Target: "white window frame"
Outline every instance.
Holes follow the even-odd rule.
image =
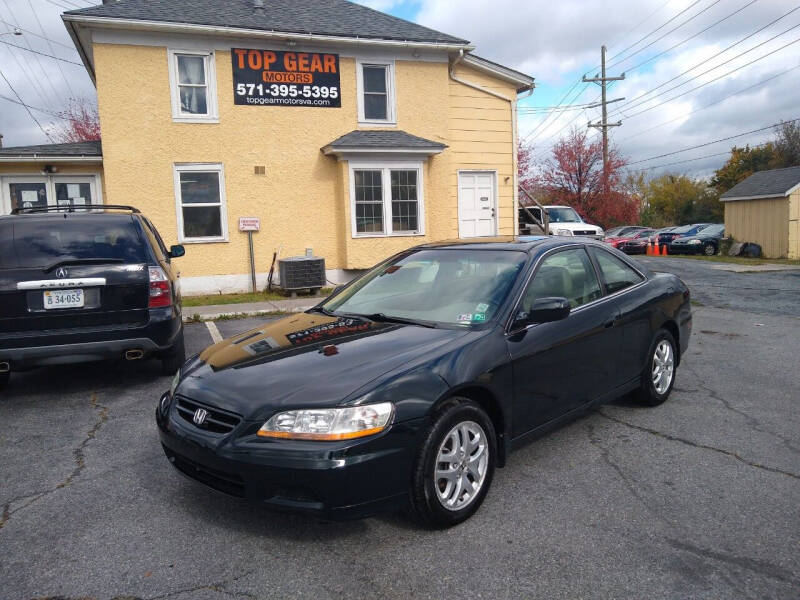
[[[9,183],[44,183],[46,192],[47,206],[56,206],[55,183],[89,183],[92,196],[91,204],[103,204],[101,179],[100,175],[95,173],[62,175],[57,174],[39,175],[34,175],[27,173],[17,175],[11,173],[0,175],[0,214],[10,214],[11,208],[11,199],[8,187]]]
[[[183,244],[200,243],[210,243],[229,242],[229,237],[227,211],[227,205],[225,193],[225,185],[224,168],[221,163],[174,163],[173,168],[177,225],[178,241]],[[197,237],[186,237],[184,231],[183,214],[182,210],[183,206],[181,194],[180,174],[187,172],[218,172],[219,184],[219,195],[220,201],[219,205],[212,203],[194,203],[186,206],[195,207],[215,207],[219,206],[221,226],[221,236]]]
[[[376,60],[358,59],[356,64],[357,66],[357,88],[358,118],[359,124],[368,125],[397,125],[397,110],[395,90],[395,64],[393,60]],[[365,115],[364,98],[364,86],[363,69],[365,66],[386,67],[387,113],[387,119],[367,119]]]
[[[351,238],[390,237],[416,237],[425,235],[425,214],[423,172],[423,163],[419,161],[383,161],[377,162],[349,161],[349,178],[351,229]],[[358,170],[378,170],[382,171],[381,181],[382,185],[383,211],[383,232],[370,232],[358,233],[356,225],[356,201],[354,172]],[[417,217],[418,227],[417,231],[400,231],[396,232],[392,230],[391,197],[391,170],[417,170],[417,194],[418,212]]]
[[[172,114],[173,121],[187,123],[219,123],[216,80],[215,61],[215,51],[205,51],[171,48],[168,51],[168,65]],[[192,114],[182,114],[180,106],[180,95],[178,81],[178,55],[200,56],[204,58],[204,64],[207,94],[206,100],[208,113],[204,115]]]

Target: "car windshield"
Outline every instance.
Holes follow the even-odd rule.
[[[134,225],[130,219],[99,220],[84,216],[76,216],[69,219],[58,220],[21,217],[13,222],[13,232],[8,255],[0,259],[0,263],[7,267],[29,268],[48,267],[59,262],[92,259],[105,259],[111,262],[142,263],[147,260],[144,248]]]
[[[670,233],[679,234],[687,233],[691,231],[695,228],[695,225],[685,225],[683,226],[677,227],[671,230]]]
[[[569,207],[557,208],[549,207],[551,208],[546,208],[550,223],[581,223],[582,221],[580,217],[575,210]]]
[[[377,266],[354,283],[322,305],[323,310],[336,315],[355,315],[388,321],[395,319],[417,321],[421,323],[466,326],[480,325],[493,319],[525,263],[527,254],[519,251],[485,250],[427,249],[405,255]]]
[[[705,236],[715,236],[720,235],[724,233],[724,225],[712,225],[703,229],[701,233]]]

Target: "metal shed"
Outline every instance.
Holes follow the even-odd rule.
[[[757,243],[761,245],[764,256],[770,258],[800,258],[800,166],[756,172],[723,194],[720,199],[725,205],[725,232],[737,241]]]

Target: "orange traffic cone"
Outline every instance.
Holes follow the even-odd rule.
[[[664,256],[668,256],[667,245],[666,243],[662,245],[661,251],[661,255]]]
[[[653,252],[653,243],[652,239],[649,239],[646,248],[646,255],[648,256],[652,256]]]

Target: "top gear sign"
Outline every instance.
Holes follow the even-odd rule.
[[[341,107],[339,63],[339,54],[297,52],[232,48],[232,60],[235,105],[269,105],[290,106]]]

